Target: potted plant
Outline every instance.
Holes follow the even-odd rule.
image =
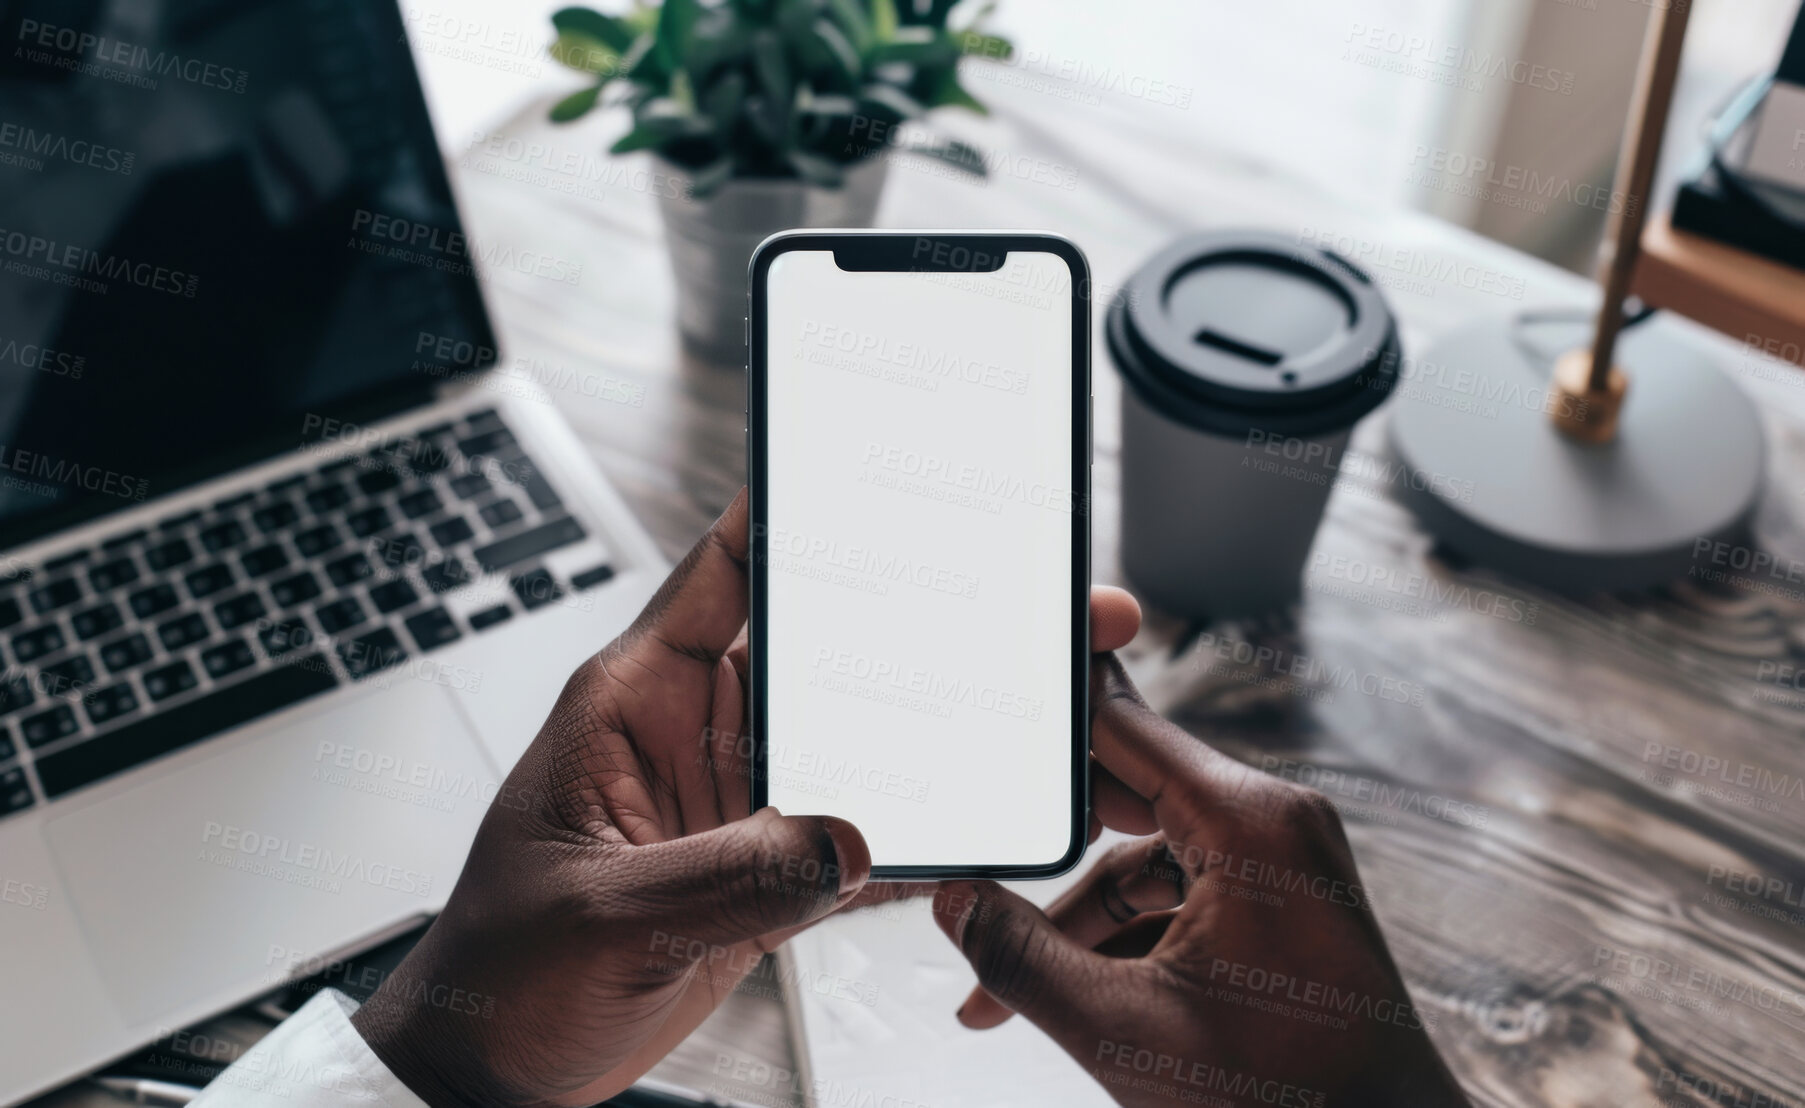
[[[1007,58],[1010,44],[979,29],[988,6],[955,28],[949,21],[960,0],[665,0],[614,16],[575,6],[555,12],[553,58],[596,79],[594,84],[560,100],[549,113],[555,122],[573,121],[605,102],[630,107],[633,126],[611,149],[616,153],[647,150],[664,163],[672,185],[657,189],[678,289],[680,329],[686,341],[704,355],[737,362],[742,343],[746,267],[751,251],[766,235],[785,228],[870,225],[887,168],[884,154],[898,139],[901,125],[943,105],[985,111],[958,82],[957,65],[965,54]],[[983,160],[962,143],[930,140],[910,143],[911,154],[936,157],[981,176]]]

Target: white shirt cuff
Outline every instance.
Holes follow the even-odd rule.
[[[210,1083],[193,1104],[199,1108],[324,1108],[352,1103],[394,1108],[428,1107],[383,1065],[348,1020],[358,1005],[335,990],[324,989]]]

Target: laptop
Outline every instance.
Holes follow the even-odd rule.
[[[76,0],[0,3],[0,628],[0,1098],[9,1104],[59,1085],[190,1024],[420,924],[444,906],[485,810],[528,801],[503,784],[574,667],[625,627],[669,568],[544,394],[491,370],[501,358],[482,303],[484,245],[464,236],[393,0],[170,0],[152,5]]]

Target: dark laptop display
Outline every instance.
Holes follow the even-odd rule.
[[[86,0],[0,0],[0,473],[0,546],[166,492],[263,451],[295,446],[308,417],[372,414],[419,396],[438,379],[412,367],[451,348],[469,367],[486,363],[494,350],[472,272],[473,250],[461,232],[395,6],[388,0],[320,0],[280,4],[246,0],[169,0],[154,5]]]

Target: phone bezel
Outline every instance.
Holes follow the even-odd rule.
[[[1090,275],[1087,261],[1077,246],[1065,237],[1045,232],[885,231],[822,230],[781,232],[764,240],[750,257],[748,286],[746,427],[751,525],[748,721],[752,737],[751,784],[753,810],[768,804],[766,733],[768,519],[767,476],[767,278],[773,261],[787,252],[832,250],[841,266],[858,271],[922,272],[994,272],[1011,250],[1050,253],[1065,261],[1070,275],[1073,365],[1072,387],[1071,638],[1071,833],[1062,856],[1040,864],[873,866],[872,880],[915,881],[961,878],[1047,879],[1069,872],[1083,856],[1087,843],[1089,809],[1090,525],[1090,482],[1092,453]]]

